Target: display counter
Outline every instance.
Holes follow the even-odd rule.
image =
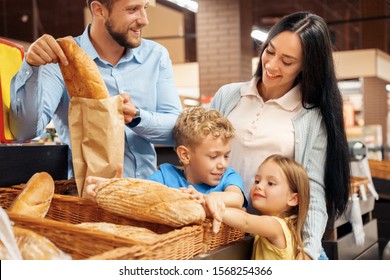
[[[390,215],[389,211],[390,205],[390,161],[369,160],[369,163],[374,186],[379,195],[379,200],[375,204],[375,208],[373,212],[373,217],[377,219],[378,223],[378,234],[379,244],[381,255],[384,248],[390,240]]]
[[[206,253],[200,254],[195,257],[194,260],[249,260],[251,259],[253,244],[254,237],[250,235],[246,235],[243,239],[236,241],[213,250]]]
[[[37,172],[47,172],[52,176],[54,180],[63,180],[67,179],[68,167],[67,159],[68,155],[68,146],[64,145],[23,144],[17,145],[15,144],[9,145],[0,145],[0,187],[6,187],[27,182],[32,175]]]

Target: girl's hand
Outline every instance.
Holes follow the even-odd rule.
[[[205,203],[208,211],[205,211],[217,222],[222,222],[223,217],[226,207],[224,202],[221,198],[217,193],[212,193],[204,196],[205,199]]]

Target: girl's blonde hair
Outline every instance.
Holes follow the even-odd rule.
[[[234,137],[234,129],[230,121],[215,109],[208,109],[200,106],[184,108],[179,116],[173,129],[173,135],[176,147],[183,145],[189,147],[199,144],[206,136],[211,135],[216,138],[221,138],[225,140],[228,140]]]
[[[310,196],[310,185],[307,173],[303,166],[290,158],[280,155],[271,155],[262,163],[271,162],[277,164],[285,175],[291,191],[298,194],[298,204],[290,209],[286,215],[289,219],[288,225],[292,233],[294,250],[296,259],[303,257],[303,251],[302,230],[306,219],[309,206]]]

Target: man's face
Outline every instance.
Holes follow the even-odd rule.
[[[127,48],[135,48],[139,46],[141,42],[141,30],[149,23],[147,17],[146,10],[150,2],[146,0],[118,0],[113,5],[108,18],[105,22],[105,26],[108,32],[115,41],[120,45]]]

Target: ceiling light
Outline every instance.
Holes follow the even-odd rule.
[[[198,11],[198,3],[196,1],[188,0],[167,0],[167,1],[175,4],[179,6],[189,10],[195,13]]]
[[[390,92],[390,84],[387,84],[386,87],[385,87],[388,92]]]
[[[259,41],[263,42],[267,39],[268,33],[264,32],[260,30],[253,30],[251,33],[251,37]]]

